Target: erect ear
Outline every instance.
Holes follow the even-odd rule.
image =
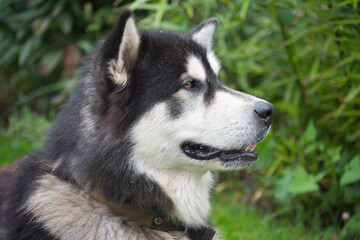
[[[136,62],[138,56],[138,52],[140,43],[140,36],[137,30],[132,14],[131,10],[125,10],[121,15],[116,25],[111,32],[108,37],[105,41],[104,46],[104,51],[103,60],[106,63],[110,63],[108,68],[110,73],[110,77],[111,77],[115,84],[119,84],[123,87],[126,87],[129,77],[129,72],[134,66]]]
[[[216,30],[219,23],[219,20],[215,18],[209,18],[201,23],[194,29],[189,33],[192,39],[199,44],[208,50],[211,50]]]

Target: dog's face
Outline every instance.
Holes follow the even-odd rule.
[[[252,164],[257,160],[258,156],[254,150],[256,143],[262,140],[268,133],[271,125],[274,108],[272,104],[250,95],[230,89],[221,82],[218,76],[221,66],[212,49],[212,43],[218,23],[217,19],[209,19],[205,21],[188,34],[180,35],[158,31],[143,31],[138,35],[133,19],[129,18],[126,22],[117,60],[112,61],[109,68],[114,82],[126,88],[133,88],[131,100],[137,110],[141,114],[131,126],[129,136],[133,146],[131,158],[136,167],[167,168],[179,168],[194,171],[206,171],[216,169],[236,169],[243,168]]]

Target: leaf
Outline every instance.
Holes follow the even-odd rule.
[[[354,214],[356,215],[351,216],[351,217],[342,230],[340,234],[340,238],[343,239],[358,239],[358,237],[360,234],[360,227],[359,229],[360,221],[360,214],[358,213]]]
[[[298,194],[306,193],[310,192],[314,192],[319,190],[319,188],[317,184],[316,177],[312,175],[307,173],[305,169],[301,166],[299,166],[296,171],[293,177],[289,187],[289,192],[297,195]]]
[[[11,46],[4,52],[2,56],[0,56],[0,65],[4,64],[8,62],[14,58],[18,52],[20,47],[18,45],[15,45]]]
[[[62,1],[57,1],[56,5],[53,8],[51,15],[51,17],[56,17],[63,11],[64,5],[66,1],[64,0],[60,0]]]
[[[324,171],[319,173],[315,176],[316,183],[317,182],[323,179],[326,174],[326,172]]]
[[[360,85],[354,86],[356,85],[354,85],[349,92],[340,106],[337,110],[335,114],[336,118],[340,117],[340,116],[344,109],[346,105],[352,101],[360,92]]]
[[[245,19],[247,14],[250,3],[250,0],[245,0],[241,2],[243,3],[242,4],[240,12],[240,19],[243,19],[241,20]]]
[[[312,143],[306,147],[304,151],[305,154],[309,154],[313,152],[318,148],[318,144],[316,143]]]
[[[43,75],[45,76],[52,72],[53,69],[59,64],[63,57],[63,50],[57,50],[59,51],[54,51],[49,53],[42,58],[39,65],[39,72]]]
[[[332,163],[335,163],[339,161],[341,156],[342,145],[341,147],[341,145],[333,148],[328,149],[327,153],[330,158]]]
[[[51,20],[50,18],[46,18],[44,19],[38,19],[33,22],[32,27],[33,31],[35,36],[39,36],[41,35],[47,30]]]
[[[303,139],[304,143],[312,142],[315,141],[317,134],[317,130],[314,124],[314,122],[312,118],[308,123],[308,124],[305,131],[303,135]]]
[[[352,159],[350,163],[345,166],[345,172],[342,176],[340,181],[340,185],[345,185],[347,184],[356,182],[360,180],[360,155],[357,155]]]
[[[19,58],[18,63],[20,66],[24,64],[25,63],[33,48],[36,41],[36,39],[34,38],[29,38],[22,47],[19,54]]]
[[[64,12],[58,16],[57,21],[61,30],[64,34],[70,34],[72,30],[73,24],[73,20],[72,16],[68,13],[66,12]]]
[[[290,168],[286,168],[284,172],[284,176],[281,178],[276,180],[274,186],[274,194],[276,198],[277,199],[282,203],[287,205],[291,203],[292,195],[289,191],[289,186],[291,182],[292,178],[294,174],[294,169]]]
[[[292,10],[289,8],[279,8],[278,11],[278,15],[280,22],[286,26],[290,26],[292,22],[293,18]]]
[[[352,201],[358,199],[360,199],[360,190],[359,192],[360,186],[360,182],[352,184],[348,185],[347,185],[343,187],[344,193],[343,198],[344,196],[345,201],[351,202]]]
[[[84,51],[86,52],[90,52],[90,51],[92,48],[92,46],[89,40],[81,39],[77,41],[77,45]]]

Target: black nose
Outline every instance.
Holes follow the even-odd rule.
[[[254,111],[260,119],[261,120],[268,126],[270,126],[271,125],[274,112],[275,108],[273,104],[266,102],[260,101],[256,103],[255,104]]]

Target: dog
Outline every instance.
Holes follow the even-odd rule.
[[[39,240],[122,239],[130,240],[145,239],[219,239],[218,235],[209,222],[210,204],[209,200],[214,184],[212,171],[242,169],[256,162],[258,155],[254,149],[257,143],[266,137],[272,124],[274,106],[266,101],[226,87],[219,79],[220,63],[212,49],[215,34],[219,21],[215,18],[206,19],[189,33],[181,34],[159,30],[138,30],[130,10],[124,10],[116,25],[104,41],[99,44],[88,57],[72,94],[63,107],[55,122],[41,151],[32,153],[2,169],[0,173],[0,239],[6,240],[33,239]]]

